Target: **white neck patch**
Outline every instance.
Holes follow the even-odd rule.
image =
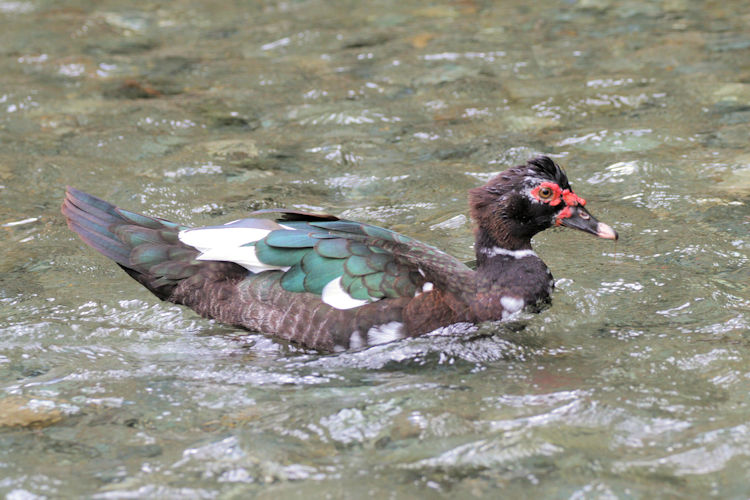
[[[489,248],[481,248],[480,252],[489,257],[493,257],[501,255],[508,256],[518,259],[526,257],[538,257],[536,253],[530,249],[514,250],[510,250],[500,247],[496,246]]]

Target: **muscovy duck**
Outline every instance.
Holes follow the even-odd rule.
[[[61,209],[70,227],[90,246],[116,262],[127,273],[161,299],[190,307],[204,317],[281,338],[321,351],[354,349],[427,333],[454,323],[507,319],[525,307],[548,301],[555,282],[548,268],[531,248],[531,237],[548,227],[563,226],[588,232],[604,239],[617,240],[617,231],[595,219],[585,208],[586,201],[574,193],[563,170],[548,157],[542,156],[503,172],[469,193],[471,215],[476,224],[475,235],[476,271],[433,246],[376,226],[340,219],[334,216],[290,210],[263,210],[250,214],[256,216],[217,226],[193,228],[127,211],[69,186]]]

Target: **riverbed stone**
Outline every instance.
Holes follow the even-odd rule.
[[[63,414],[54,402],[45,400],[40,400],[19,396],[10,396],[0,399],[0,428],[5,427],[29,427],[34,428],[45,427],[56,423],[63,419]]]

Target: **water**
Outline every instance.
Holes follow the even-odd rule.
[[[747,498],[750,493],[750,274],[749,270],[750,136],[750,12],[743,2],[569,0],[442,3],[311,1],[210,4],[206,2],[80,2],[0,1],[0,360],[0,492],[11,500],[50,497],[131,498],[505,497],[600,498],[686,497]],[[194,225],[231,221],[254,209],[282,206],[326,211],[403,231],[470,261],[472,240],[465,190],[541,151],[566,165],[572,184],[596,216],[621,232],[617,245],[570,231],[549,231],[535,238],[535,247],[559,280],[552,307],[513,324],[451,330],[353,353],[320,355],[201,319],[187,309],[160,302],[68,231],[58,210],[67,183],[134,210]]]

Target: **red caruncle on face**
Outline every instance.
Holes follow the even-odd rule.
[[[530,194],[537,200],[544,203],[547,203],[551,206],[556,206],[563,202],[568,206],[585,206],[586,200],[578,196],[569,189],[562,190],[556,183],[550,182],[543,182],[531,190]]]
[[[570,190],[566,189],[562,193],[563,200],[567,206],[573,206],[577,206],[575,205],[585,206],[586,200],[578,196]]]
[[[548,182],[543,182],[531,190],[530,194],[537,200],[544,203],[547,203],[551,206],[556,206],[561,202],[562,190],[556,183]]]

